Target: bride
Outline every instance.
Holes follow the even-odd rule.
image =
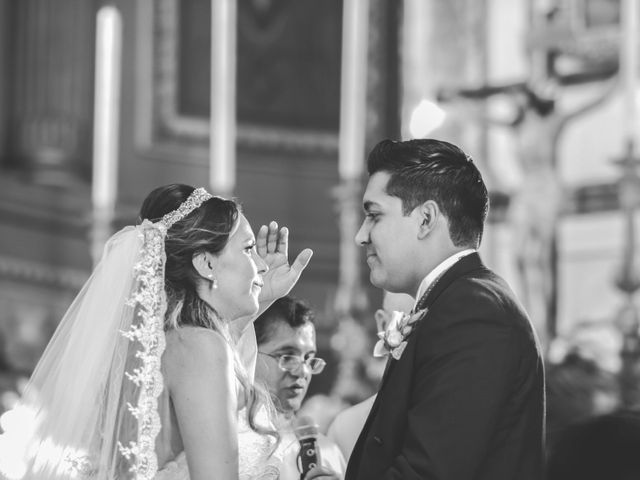
[[[186,185],[173,184],[155,189],[142,203],[140,225],[123,228],[108,241],[101,261],[61,321],[34,372],[17,409],[29,421],[5,432],[5,440],[21,447],[22,456],[7,470],[0,459],[0,477],[15,480],[86,478],[99,480],[122,479],[150,480],[273,479],[279,478],[278,437],[270,421],[271,405],[267,396],[253,384],[256,348],[252,319],[277,298],[290,292],[313,253],[306,248],[290,266],[287,255],[288,231],[274,223],[261,227],[256,238],[238,204]]]

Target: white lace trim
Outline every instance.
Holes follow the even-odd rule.
[[[175,210],[167,214],[158,222],[154,224],[145,219],[141,226],[143,243],[140,260],[134,267],[137,287],[128,303],[136,309],[141,322],[132,325],[128,331],[122,333],[128,340],[140,342],[141,348],[136,354],[142,365],[125,374],[140,390],[137,405],[127,404],[128,410],[138,420],[138,434],[136,442],[130,442],[128,446],[118,443],[118,447],[122,455],[128,460],[135,459],[130,470],[134,475],[135,480],[152,480],[158,471],[158,463],[155,451],[155,440],[161,428],[161,424],[157,406],[159,397],[163,389],[163,379],[161,371],[161,358],[166,346],[164,331],[164,317],[167,309],[164,287],[164,271],[166,259],[164,240],[168,229],[175,223],[184,218],[212,196],[202,188],[198,188]]]
[[[164,242],[165,230],[145,220],[142,225],[143,244],[141,258],[134,268],[138,287],[130,300],[131,306],[138,307],[137,314],[141,319],[140,323],[132,325],[128,332],[122,332],[127,339],[141,343],[141,348],[136,354],[142,365],[125,374],[140,390],[137,405],[127,404],[129,411],[138,421],[138,436],[136,442],[130,442],[129,446],[118,445],[121,453],[128,460],[135,457],[131,470],[137,480],[150,480],[155,476],[158,466],[155,451],[155,440],[161,428],[160,420],[157,408],[158,398],[163,388],[163,378],[161,372],[161,357],[165,347],[165,340],[163,328],[166,305],[164,290],[164,271],[165,261]]]

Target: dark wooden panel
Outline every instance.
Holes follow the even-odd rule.
[[[341,31],[342,2],[338,0],[281,0],[269,2],[238,1],[237,71],[238,119],[240,123],[336,131],[339,118]],[[210,32],[211,2],[207,0],[184,0],[179,3],[178,59],[179,63],[178,112],[183,115],[208,118],[210,109],[209,100],[210,78]]]
[[[7,113],[9,109],[8,104],[9,95],[7,78],[8,62],[7,62],[10,38],[9,31],[10,18],[9,13],[9,0],[0,0],[0,167],[5,166],[8,160],[7,149]]]
[[[282,0],[278,2],[239,2],[237,76],[238,145],[265,149],[310,152],[323,151],[334,155],[337,150],[339,114],[341,4],[340,0],[326,0],[319,2],[312,0]],[[149,124],[140,140],[143,148],[155,150],[184,146],[207,148],[209,135],[210,3],[204,0],[158,0],[152,3],[141,3],[141,17],[137,29],[145,32],[139,42],[151,42],[150,58],[140,57],[142,69],[147,71],[147,86],[140,107]]]
[[[54,3],[44,0],[22,0],[11,5],[10,28],[11,48],[7,60],[8,69],[5,77],[11,97],[8,119],[10,123],[8,148],[14,165],[29,172],[36,182],[65,186],[74,178],[88,179],[90,175],[90,162],[93,100],[93,71],[95,15],[94,3],[84,0],[59,0]]]

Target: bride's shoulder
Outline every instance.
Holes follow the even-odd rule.
[[[233,363],[233,354],[230,345],[220,333],[214,330],[200,327],[185,326],[166,332],[166,345],[163,360],[166,368],[190,368],[194,363],[202,366],[210,361],[217,365]]]
[[[167,345],[172,344],[189,344],[200,345],[204,343],[218,342],[221,344],[226,344],[227,342],[222,334],[216,330],[209,328],[194,326],[182,326],[178,328],[168,330],[165,334],[165,338],[167,339]]]

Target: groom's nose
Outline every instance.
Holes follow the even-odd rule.
[[[363,246],[369,243],[369,229],[366,225],[364,221],[363,221],[355,237],[355,241],[358,245]]]

